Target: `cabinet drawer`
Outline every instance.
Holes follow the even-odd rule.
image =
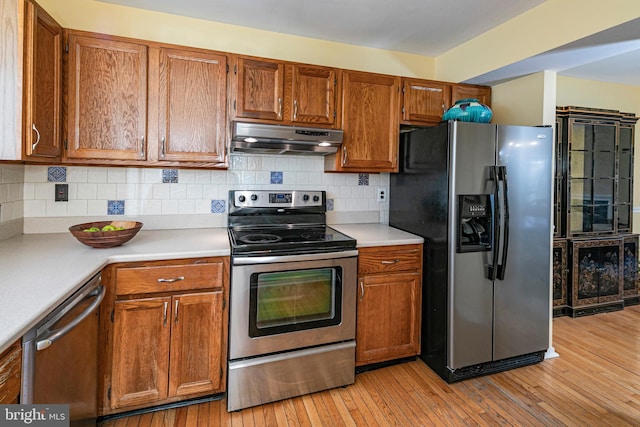
[[[150,266],[118,269],[116,275],[116,294],[121,295],[178,291],[220,287],[223,286],[225,273],[224,262],[180,265]]]
[[[358,274],[370,274],[394,271],[400,271],[421,269],[422,265],[422,245],[403,245],[399,246],[387,246],[359,249]]]
[[[18,341],[0,355],[0,404],[8,404],[17,403],[17,398],[20,393],[21,371],[21,356],[22,354],[20,341]]]

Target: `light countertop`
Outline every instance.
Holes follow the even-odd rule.
[[[357,240],[357,247],[388,246],[392,245],[421,244],[425,241],[423,238],[383,224],[377,223],[368,223],[364,224],[330,224],[331,227]]]
[[[119,247],[104,249],[91,248],[80,243],[69,233],[37,234],[22,235],[0,242],[0,300],[2,304],[0,311],[0,353],[6,349],[108,264],[119,262],[129,262],[219,256],[230,256],[230,250],[226,228],[208,228],[204,229],[142,230],[130,241]],[[424,239],[382,224],[339,224],[332,227],[356,239],[359,247],[422,243]]]

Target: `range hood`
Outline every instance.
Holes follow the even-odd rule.
[[[341,130],[261,124],[257,123],[233,122],[230,152],[240,152],[264,154],[326,155],[335,153],[342,142],[343,130]]]

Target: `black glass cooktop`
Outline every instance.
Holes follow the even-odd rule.
[[[356,248],[356,240],[328,226],[319,225],[317,226],[304,226],[300,227],[292,226],[276,227],[272,226],[244,228],[230,228],[229,233],[232,250],[232,254],[255,255],[288,255],[348,250]]]

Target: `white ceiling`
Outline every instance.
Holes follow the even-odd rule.
[[[393,50],[435,57],[541,4],[544,0],[291,0],[100,0],[105,2],[193,17],[242,26],[357,45]],[[617,27],[468,81],[468,83],[489,84],[543,70],[557,71],[560,75],[640,86],[640,18]]]

